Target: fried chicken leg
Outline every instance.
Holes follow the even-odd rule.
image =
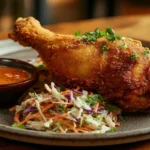
[[[150,61],[149,52],[142,45],[140,41],[135,40],[125,37],[121,38],[121,40],[108,41],[105,37],[99,38],[97,40],[90,42],[84,42],[83,39],[73,35],[63,35],[55,33],[43,28],[38,21],[31,17],[27,18],[18,18],[14,26],[13,32],[9,33],[9,37],[15,41],[18,41],[21,45],[33,47],[39,53],[41,57],[47,65],[50,72],[53,76],[57,84],[62,85],[69,87],[74,87],[79,86],[83,88],[99,92],[104,98],[119,105],[123,109],[126,111],[141,111],[146,110],[150,108],[150,65]]]

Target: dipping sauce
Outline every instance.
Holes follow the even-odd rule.
[[[8,84],[15,83],[27,80],[29,77],[30,79],[30,74],[26,71],[22,69],[17,68],[13,68],[5,66],[0,66],[0,84]]]

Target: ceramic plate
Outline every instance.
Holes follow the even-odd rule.
[[[93,146],[110,145],[128,143],[149,139],[150,139],[150,113],[140,114],[130,114],[126,115],[126,119],[120,121],[122,125],[118,128],[116,132],[102,134],[54,134],[46,133],[38,131],[24,130],[13,128],[11,127],[12,121],[13,116],[10,115],[8,110],[6,109],[0,109],[0,137],[31,143],[50,145],[65,146]],[[5,41],[0,41],[0,53],[1,57],[17,58],[18,59],[25,60],[34,58],[38,55],[33,49],[29,48],[25,48],[16,43],[15,43],[10,40],[3,40]],[[145,41],[142,42],[144,46],[150,47],[150,43],[148,42],[144,42]]]

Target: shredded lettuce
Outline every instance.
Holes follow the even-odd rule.
[[[91,110],[91,107],[84,101],[86,100],[84,100],[79,97],[77,97],[74,103],[75,106],[79,108],[83,108],[87,110]]]
[[[40,114],[46,123],[47,120],[43,113],[42,112],[40,107],[40,103],[36,100],[35,99],[35,103],[38,110]]]
[[[13,129],[14,128],[25,129],[24,125],[20,124],[19,124],[13,123],[15,124],[12,124]]]
[[[66,98],[59,92],[58,91],[55,87],[55,85],[52,81],[51,85],[52,91],[52,96],[58,100],[60,101],[65,100],[67,101],[67,98]]]
[[[51,119],[48,120],[50,121],[44,122],[44,126],[47,128],[51,127],[50,126],[53,122],[53,120]]]
[[[105,117],[106,123],[107,121],[108,126],[112,128],[115,127],[115,124],[109,116],[108,115]]]

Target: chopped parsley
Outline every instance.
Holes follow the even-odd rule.
[[[112,111],[116,110],[117,108],[118,110],[118,107],[114,105],[108,105],[107,108],[107,110]]]
[[[53,112],[53,110],[48,110],[48,111],[51,115]]]
[[[133,39],[131,38],[127,38],[131,41],[133,41]]]
[[[105,102],[105,99],[99,94],[97,94],[97,97],[100,102]]]
[[[121,49],[125,50],[126,48],[127,50],[127,46],[128,47],[126,43],[124,43],[121,47]]]
[[[45,66],[44,64],[41,64],[37,66],[38,69],[42,69],[46,67]]]
[[[110,128],[110,132],[115,132],[116,130],[116,128]]]
[[[93,106],[97,104],[98,102],[98,100],[102,102],[105,102],[104,98],[99,94],[95,94],[93,95],[89,95],[85,101],[87,102],[85,103],[89,103],[88,104]]]
[[[105,51],[108,51],[109,49],[109,47],[105,45],[103,45],[102,50],[102,55],[104,55]]]
[[[62,114],[65,110],[65,107],[61,105],[57,105],[57,110],[61,112]]]
[[[144,50],[143,55],[147,55],[150,54],[150,49],[147,47],[145,47],[145,52]]]
[[[104,30],[106,31],[100,31],[97,27],[94,31],[90,32],[87,32],[83,34],[82,35],[80,31],[76,31],[75,33],[75,37],[76,36],[83,39],[84,42],[89,42],[96,41],[97,39],[102,37],[105,36],[108,41],[113,41],[117,39],[120,40],[121,38],[120,36],[116,35],[114,30],[110,27],[108,27]]]
[[[93,95],[89,95],[85,101],[86,103],[93,106],[97,104],[98,103],[97,99],[97,95],[95,94]]]
[[[134,60],[135,60],[139,57],[137,55],[133,54],[134,55],[130,55],[130,58]]]
[[[150,50],[148,47],[145,47],[145,50]]]
[[[117,39],[120,40],[122,38],[120,36],[115,34],[115,32],[111,27],[107,27],[105,31],[105,35],[107,40],[109,41],[113,41]]]
[[[150,51],[147,50],[143,52],[143,55],[147,55],[150,54]]]
[[[81,36],[81,32],[79,30],[75,32],[75,36]]]

